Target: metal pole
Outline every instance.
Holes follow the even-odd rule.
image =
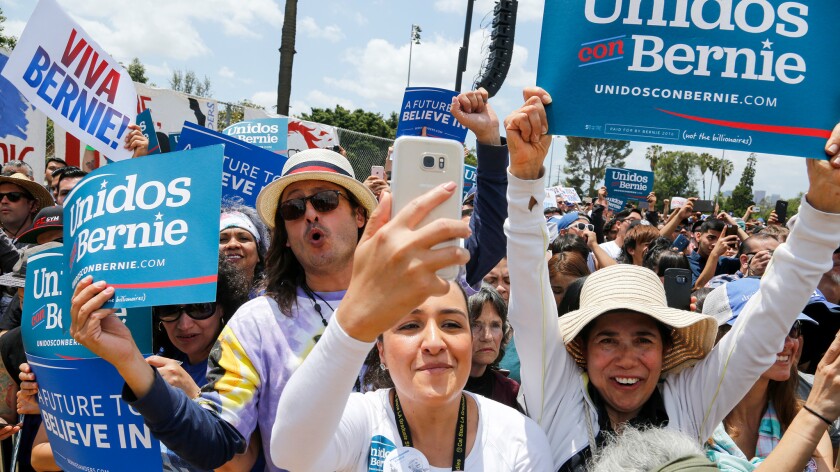
[[[552,137],[551,144],[551,152],[549,170],[548,180],[548,184],[549,186],[553,186],[551,178],[552,173],[553,169],[553,161],[554,153],[555,141],[554,137]]]
[[[456,92],[461,92],[462,74],[466,69],[469,44],[469,39],[471,28],[471,23],[473,11],[474,0],[468,0],[464,33],[463,44],[459,51],[459,54],[455,87]]]
[[[413,42],[414,44],[413,37],[413,24],[412,27],[412,37],[410,40],[410,52],[408,68],[407,87],[411,86],[410,85],[410,80],[411,62],[412,58]]]

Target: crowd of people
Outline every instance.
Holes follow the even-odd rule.
[[[102,305],[117,292],[100,273],[81,279],[72,296],[70,334],[81,344],[113,365],[125,381],[123,397],[161,442],[164,471],[392,470],[583,471],[631,470],[834,471],[840,433],[840,207],[840,125],[826,144],[827,160],[805,160],[810,184],[797,213],[784,227],[773,214],[766,225],[720,212],[695,213],[693,197],[676,209],[650,195],[647,208],[609,209],[606,187],[583,205],[561,201],[544,209],[545,159],[550,145],[545,110],[552,98],[540,88],[527,88],[522,106],[500,123],[483,89],[461,93],[452,102],[452,115],[476,136],[478,164],[476,188],[463,200],[462,219],[441,219],[420,227],[420,220],[457,191],[454,182],[436,187],[393,215],[388,178],[356,176],[347,158],[328,149],[309,149],[290,156],[280,177],[261,191],[254,208],[224,201],[219,218],[219,280],[215,302],[153,307],[155,356],[143,357],[125,324]],[[4,391],[2,438],[19,434],[18,470],[60,471],[39,415],[37,379],[26,361],[19,330],[28,256],[62,244],[62,201],[86,172],[52,157],[41,184],[23,162],[7,163],[0,178],[0,285],[7,287],[0,302],[0,386]],[[685,275],[688,292],[678,307],[663,285],[674,269]],[[124,145],[144,157],[148,143],[134,126]],[[437,271],[454,264],[461,268],[455,280],[440,279]],[[450,239],[463,239],[463,245],[437,246]]]

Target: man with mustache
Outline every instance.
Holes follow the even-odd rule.
[[[318,341],[350,284],[355,246],[377,202],[373,193],[356,179],[350,162],[340,154],[324,149],[312,149],[295,153],[284,166],[281,177],[260,191],[256,206],[262,220],[274,231],[266,260],[266,294],[243,305],[223,329],[208,361],[207,384],[193,403],[180,391],[171,387],[139,357],[125,352],[118,354],[124,342],[124,326],[103,320],[101,325],[87,317],[114,293],[105,283],[84,279],[77,287],[72,312],[75,321],[71,331],[76,339],[114,364],[127,383],[123,396],[143,417],[153,434],[182,458],[201,469],[218,469],[237,454],[259,452],[259,442],[267,452],[278,401],[289,377]],[[479,224],[475,222],[473,239],[480,239],[481,252],[467,244],[474,259],[466,268],[466,281],[477,282],[503,257],[505,245],[491,243],[494,234],[503,241],[507,152],[499,136],[498,121],[487,103],[487,94],[484,90],[460,94],[452,110],[458,120],[477,135],[479,160],[476,213],[482,212],[482,238],[477,238]],[[238,455],[238,466],[249,463],[249,456]],[[269,463],[265,470],[280,470]]]

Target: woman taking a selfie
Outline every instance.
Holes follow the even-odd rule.
[[[785,245],[779,246],[756,294],[729,333],[712,350],[717,324],[712,317],[667,307],[663,286],[654,271],[634,265],[609,266],[589,276],[582,289],[579,309],[557,320],[544,257],[548,233],[542,213],[535,205],[544,193],[544,162],[550,143],[544,105],[552,101],[543,89],[525,89],[526,104],[506,119],[508,145],[511,151],[508,182],[509,220],[506,226],[511,278],[510,319],[516,333],[522,367],[522,387],[529,415],[543,427],[550,441],[555,467],[567,472],[584,470],[586,461],[612,433],[621,431],[625,425],[673,428],[703,442],[775,360],[796,317],[821,278],[831,266],[831,255],[840,237],[840,155],[830,153],[830,161],[807,160],[810,188],[800,207],[799,221]],[[840,125],[827,144],[840,145]]]
[[[429,249],[436,244],[451,238],[465,237],[468,231],[464,223],[443,219],[417,230],[411,230],[427,212],[451,195],[454,185],[437,188],[420,198],[419,212],[402,212],[389,222],[390,195],[385,193],[356,251],[350,287],[339,310],[314,349],[292,376],[281,396],[271,439],[271,457],[277,467],[297,471],[344,471],[393,470],[473,470],[478,471],[553,470],[545,436],[536,424],[508,407],[463,390],[472,366],[472,338],[465,294],[457,283],[440,280],[434,272],[455,262],[463,265],[467,258],[466,251],[459,248]],[[395,388],[365,393],[350,393],[358,372],[372,346],[376,345],[381,361],[379,368],[388,372]],[[384,293],[384,297],[370,297],[373,292]]]

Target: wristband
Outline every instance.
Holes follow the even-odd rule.
[[[804,407],[803,408],[820,419],[824,422],[829,426],[831,426],[832,422],[814,410],[807,406],[807,404],[802,406]]]

